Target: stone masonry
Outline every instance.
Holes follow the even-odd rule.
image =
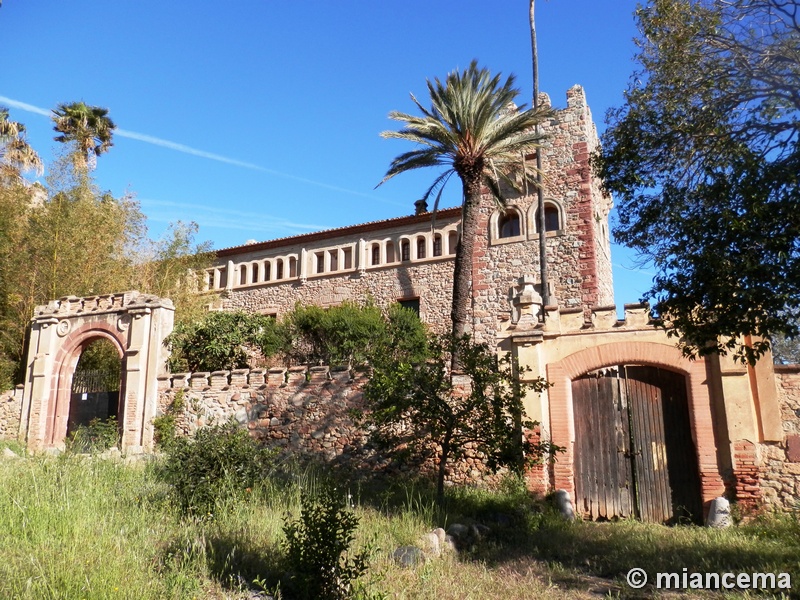
[[[279,450],[283,458],[295,460],[315,460],[364,473],[378,471],[389,472],[434,473],[436,461],[432,458],[424,462],[397,463],[375,451],[368,443],[366,431],[352,420],[350,410],[364,410],[362,390],[369,377],[365,373],[331,369],[326,366],[298,367],[174,374],[159,376],[159,413],[164,414],[180,398],[181,409],[176,416],[177,434],[190,435],[200,427],[225,423],[232,419],[248,427],[254,437]],[[478,484],[494,480],[475,450],[467,448],[463,460],[450,462],[447,475],[448,482]]]

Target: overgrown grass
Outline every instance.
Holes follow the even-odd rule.
[[[215,506],[215,520],[183,518],[151,464],[75,456],[2,459],[0,465],[0,598],[18,599],[248,599],[261,586],[274,590],[286,573],[282,547],[284,521],[299,515],[300,490],[323,486],[324,476],[308,470],[282,480],[266,480],[243,497],[236,496]],[[450,488],[444,510],[435,508],[433,487],[425,482],[394,482],[388,485],[349,485],[339,481],[338,492],[353,503],[360,521],[353,550],[374,545],[370,569],[363,586],[372,598],[502,598],[506,600],[536,598],[651,597],[656,590],[635,591],[626,586],[623,575],[635,565],[653,573],[660,571],[785,571],[800,586],[800,525],[795,517],[770,517],[724,531],[689,526],[668,528],[632,522],[598,524],[561,522],[540,500],[531,499],[513,480],[500,492]],[[487,524],[492,532],[463,553],[429,561],[413,569],[401,569],[390,557],[397,546],[415,543],[426,531],[455,522]]]

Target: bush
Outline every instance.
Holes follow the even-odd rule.
[[[174,499],[181,514],[204,517],[213,517],[218,502],[241,496],[253,490],[261,480],[265,478],[273,468],[275,453],[255,441],[248,433],[233,422],[224,425],[208,427],[198,430],[194,438],[177,437],[167,448],[167,456],[159,471],[162,478],[171,486]]]
[[[397,304],[391,306],[384,316],[375,304],[367,302],[363,307],[348,301],[338,306],[325,309],[312,305],[308,306],[296,305],[284,320],[292,342],[292,358],[299,363],[314,364],[320,363],[335,366],[343,365],[350,367],[376,363],[382,360],[397,361],[401,356],[407,360],[418,360],[424,355],[426,348],[426,330],[416,313]]]
[[[118,445],[119,441],[119,430],[116,418],[112,416],[107,419],[93,418],[87,426],[82,425],[75,429],[68,437],[66,441],[66,450],[70,453],[91,453],[102,452]]]
[[[228,370],[247,367],[253,351],[260,351],[266,358],[284,351],[287,345],[285,330],[283,326],[267,315],[252,314],[238,311],[236,312],[209,312],[200,319],[189,323],[178,324],[165,341],[170,353],[168,367],[171,372]]]
[[[301,495],[301,514],[299,519],[285,522],[283,530],[286,536],[284,547],[291,570],[289,586],[299,598],[319,600],[343,600],[354,597],[354,582],[367,572],[369,549],[364,549],[350,558],[348,554],[359,519],[343,502],[334,490],[327,489],[314,496],[304,491]]]

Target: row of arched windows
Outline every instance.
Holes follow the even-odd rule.
[[[458,233],[455,227],[445,231],[370,242],[366,244],[363,268],[375,267],[444,256],[455,254],[458,241]],[[234,278],[234,285],[240,286],[294,279],[301,275],[298,255],[285,256],[241,263],[235,267]],[[304,273],[314,275],[352,270],[355,266],[354,260],[357,244],[352,244],[347,246],[313,251],[308,254]],[[206,289],[226,289],[228,282],[228,269],[222,265],[207,271]]]
[[[365,267],[373,267],[454,255],[458,244],[458,233],[455,225],[444,231],[369,242],[366,246]],[[490,240],[516,241],[533,236],[538,232],[538,211],[533,203],[525,216],[519,207],[512,205],[495,212],[490,221]],[[238,264],[236,284],[242,286],[297,278],[300,274],[297,254]],[[304,272],[313,275],[353,270],[356,243],[347,246],[314,251],[307,260]],[[564,217],[562,206],[557,201],[547,200],[545,204],[545,232],[556,232],[563,229]],[[230,275],[225,267],[218,267],[208,272],[207,289],[225,289]]]
[[[532,235],[538,232],[539,212],[534,204],[528,212],[529,221],[526,228],[521,209],[515,206],[510,206],[495,213],[490,221],[491,239],[512,239],[526,235],[526,230]],[[561,206],[553,201],[546,201],[544,210],[545,232],[555,232],[563,229],[563,218]]]

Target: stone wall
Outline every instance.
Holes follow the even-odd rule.
[[[800,509],[800,365],[775,366],[785,439],[780,443],[760,444],[761,479],[761,496],[765,504],[782,509]]]
[[[281,451],[283,457],[302,461],[309,459],[321,460],[331,465],[368,472],[379,470],[391,473],[404,471],[434,473],[435,462],[403,464],[381,455],[368,445],[365,431],[352,421],[351,410],[364,408],[362,389],[369,378],[363,373],[352,373],[346,370],[331,370],[326,366],[298,367],[175,374],[159,376],[159,411],[162,415],[179,397],[182,408],[176,418],[178,435],[190,435],[200,427],[224,423],[233,419],[248,427],[254,437]],[[487,483],[493,480],[477,453],[468,449],[464,460],[451,463],[446,480],[455,483]]]
[[[19,435],[23,392],[23,386],[17,385],[15,389],[0,393],[0,439],[17,439]]]

